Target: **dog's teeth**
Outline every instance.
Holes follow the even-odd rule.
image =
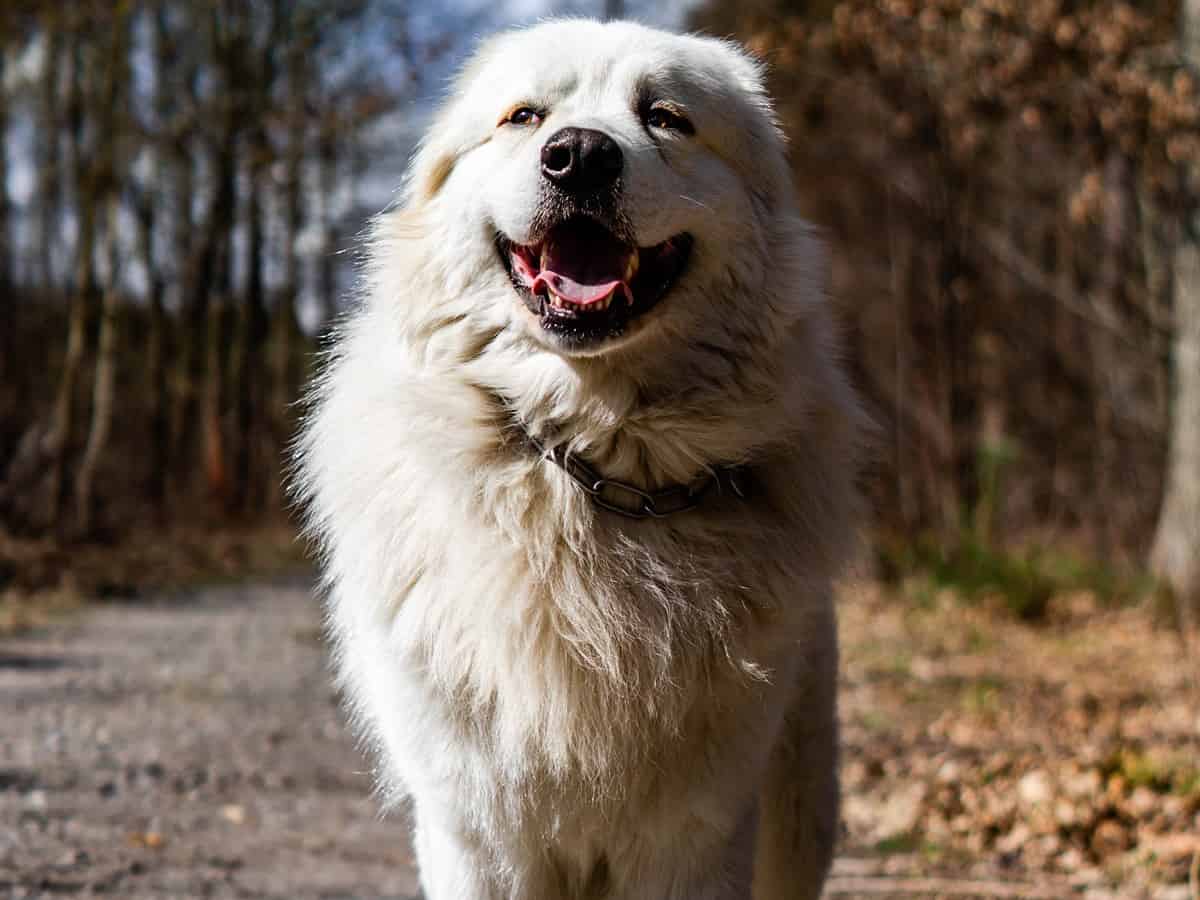
[[[630,255],[625,274],[625,281],[631,281],[636,274],[639,264],[639,253],[634,253]]]
[[[611,295],[599,301],[595,304],[600,311],[607,310],[610,304],[611,300]]]

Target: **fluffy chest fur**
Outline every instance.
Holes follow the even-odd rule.
[[[749,500],[714,495],[700,511],[664,521],[630,521],[599,512],[565,474],[530,451],[498,404],[487,366],[415,364],[366,313],[344,337],[349,351],[332,367],[319,415],[310,423],[308,465],[320,494],[318,528],[337,539],[326,545],[326,571],[331,583],[331,622],[340,647],[342,669],[362,710],[373,704],[356,685],[375,682],[407,716],[427,709],[450,741],[468,741],[510,779],[574,779],[604,794],[653,756],[666,765],[672,742],[687,730],[712,727],[694,716],[697,686],[733,705],[748,705],[803,635],[803,620],[823,603],[822,578],[840,535],[796,520],[798,509],[811,509],[831,489],[803,448],[758,458]],[[664,410],[634,415],[632,432],[647,439],[629,447],[593,413],[586,433],[607,470],[638,479],[668,476],[646,447],[675,448],[678,423]],[[406,701],[385,678],[402,679],[414,695]],[[820,596],[805,604],[808,587]]]
[[[759,518],[781,514],[764,495],[746,504],[716,497],[703,516],[664,522],[633,522],[596,515],[585,496],[556,469],[502,438],[469,450],[440,433],[415,443],[411,427],[404,438],[412,457],[382,461],[339,527],[354,536],[331,554],[331,618],[338,645],[341,673],[364,730],[385,763],[385,787],[422,798],[422,808],[470,810],[462,841],[510,860],[551,860],[561,896],[584,896],[603,865],[636,872],[627,861],[653,858],[656,848],[694,840],[699,850],[738,827],[747,787],[763,771],[784,707],[768,698],[799,678],[828,637],[826,592],[796,577],[804,556]],[[535,867],[512,875],[513,884],[540,884],[548,875]],[[368,583],[361,574],[382,572],[387,581]],[[465,464],[471,464],[443,470],[447,457]],[[340,453],[358,453],[348,440]]]
[[[733,498],[712,497],[707,516],[632,523],[597,511],[561,471],[536,456],[506,424],[493,396],[465,377],[420,379],[411,376],[377,391],[332,390],[316,425],[331,432],[315,452],[329,456],[321,470],[328,481],[327,527],[340,538],[328,548],[329,576],[339,586],[333,607],[335,624],[362,619],[390,629],[404,652],[424,667],[432,684],[490,719],[498,732],[552,742],[570,739],[571,730],[533,721],[510,727],[509,719],[520,718],[518,702],[510,712],[499,698],[513,696],[501,673],[513,672],[545,697],[590,692],[595,697],[563,699],[562,709],[642,707],[646,717],[675,724],[680,712],[671,710],[670,684],[694,677],[696,667],[714,668],[734,648],[746,616],[769,615],[776,603],[767,582],[791,583],[782,563],[777,572],[749,571],[738,562],[737,542],[767,537],[753,512]],[[355,380],[349,361],[337,377]],[[373,573],[372,584],[361,584],[362,573]],[[550,760],[563,753],[547,749]]]

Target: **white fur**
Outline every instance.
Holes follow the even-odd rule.
[[[414,161],[402,206],[375,222],[361,303],[340,327],[299,442],[297,484],[322,554],[341,678],[362,732],[378,754],[383,788],[414,803],[417,851],[428,900],[669,900],[816,898],[830,861],[837,813],[834,705],[836,650],[830,583],[852,545],[857,408],[837,363],[818,240],[795,212],[783,146],[756,63],[730,43],[616,23],[557,21],[490,39],[463,72]],[[565,124],[603,129],[625,152],[623,209],[644,247],[686,230],[696,239],[690,265],[676,286],[621,339],[587,355],[560,353],[520,303],[493,246],[497,228],[518,242],[529,236],[542,140]],[[663,520],[632,521],[599,511],[561,470],[529,451],[512,417],[536,434],[559,436],[601,472],[652,488],[692,480],[710,465],[747,462],[753,475],[749,500],[714,495],[698,510]],[[632,100],[647,85],[686,110],[696,135],[650,134]],[[512,105],[535,100],[549,111],[536,129],[497,125]]]

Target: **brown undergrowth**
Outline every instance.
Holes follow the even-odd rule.
[[[195,584],[216,584],[309,571],[310,565],[294,527],[280,516],[270,520],[241,524],[194,524],[159,527],[141,525],[111,540],[63,541],[51,537],[19,538],[0,530],[0,635],[24,630],[92,602],[122,602],[164,589]]]

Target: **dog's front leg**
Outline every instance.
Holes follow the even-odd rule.
[[[503,900],[504,896],[500,888],[488,874],[489,869],[480,849],[465,836],[452,829],[418,816],[415,831],[414,842],[424,900]]]
[[[606,900],[751,900],[755,848],[759,811],[754,803],[730,832],[711,841],[691,842],[686,847],[678,845],[648,853],[634,849],[639,862],[635,867],[622,870],[618,861],[619,872],[613,890],[604,895]]]
[[[701,873],[695,885],[686,887],[675,895],[680,900],[751,900],[755,852],[759,828],[760,812],[757,802],[746,812],[731,836],[723,854],[716,857],[717,867],[713,870]]]
[[[817,900],[833,860],[839,820],[839,789],[837,771],[836,677],[837,669],[836,632],[831,612],[824,623],[824,635],[807,654],[808,664],[804,679],[799,683],[771,761],[763,791],[755,880],[755,900]]]

